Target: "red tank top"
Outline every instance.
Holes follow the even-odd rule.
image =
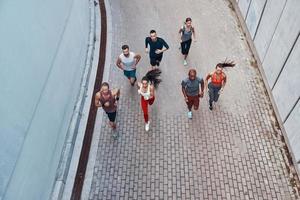
[[[115,102],[115,98],[113,96],[111,91],[109,89],[109,96],[106,100],[103,96],[102,92],[100,92],[100,101],[103,106],[104,111],[111,113],[111,112],[115,112],[116,110]],[[109,106],[107,107],[103,105],[107,102],[109,102]]]
[[[211,78],[211,82],[215,85],[222,85],[224,78],[224,76],[222,72],[220,75],[219,74],[218,76],[216,72],[214,72]]]

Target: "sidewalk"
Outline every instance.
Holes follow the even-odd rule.
[[[281,144],[274,135],[276,134],[272,113],[272,109],[257,69],[251,65],[253,59],[243,36],[237,25],[237,20],[225,0],[214,1],[194,0],[184,2],[167,0],[163,1],[144,1],[134,0],[130,1],[112,0],[107,7],[111,9],[112,31],[112,44],[106,53],[111,53],[109,80],[111,86],[122,88],[117,120],[121,136],[118,141],[113,141],[107,117],[103,115],[103,122],[96,122],[95,129],[99,139],[91,189],[89,199],[231,199],[284,199],[282,200],[295,199],[281,152]],[[151,126],[149,134],[145,133],[142,113],[136,88],[131,87],[122,73],[115,65],[115,60],[121,52],[121,45],[127,43],[132,51],[140,53],[143,57],[138,67],[138,80],[144,75],[149,67],[149,58],[144,52],[144,40],[151,28],[157,30],[158,36],[164,38],[170,46],[170,50],[164,53],[164,57],[161,65],[163,81],[157,90],[156,99],[150,114]],[[194,66],[202,77],[214,69],[215,64],[227,58],[234,60],[237,64],[236,68],[225,70],[228,82],[215,110],[208,110],[208,97],[207,93],[200,103],[200,110],[195,112],[192,120],[187,120],[187,109],[181,93],[181,80],[185,78],[189,69]],[[184,19],[189,16],[193,19],[198,41],[192,45],[189,57],[189,67],[183,67],[180,53],[177,33]]]

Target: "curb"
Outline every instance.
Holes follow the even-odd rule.
[[[89,82],[88,88],[89,92],[88,93],[89,97],[87,102],[85,105],[85,112],[83,113],[88,113],[85,124],[83,124],[87,126],[82,127],[82,132],[84,132],[83,138],[77,139],[78,143],[78,154],[76,155],[81,155],[75,158],[79,162],[74,162],[74,167],[70,168],[74,173],[76,169],[76,172],[73,181],[73,186],[71,192],[65,194],[71,196],[70,199],[75,200],[82,199],[81,196],[86,174],[88,162],[90,156],[91,146],[93,141],[95,124],[98,109],[94,105],[94,94],[101,89],[100,88],[103,78],[104,71],[106,59],[107,29],[107,25],[105,4],[104,0],[93,0],[94,7],[95,11],[97,18],[95,18],[96,23],[96,35],[95,39],[97,42],[97,51],[94,52],[94,57],[98,57],[98,60],[94,59],[93,64],[94,67],[92,72],[95,78]],[[65,199],[69,199],[68,197]]]
[[[70,124],[61,156],[55,180],[51,194],[49,199],[55,200],[58,199],[62,199],[64,194],[68,188],[68,182],[70,178],[70,169],[72,169],[72,163],[74,163],[74,157],[79,157],[77,152],[76,145],[78,139],[83,137],[82,135],[85,131],[80,131],[82,126],[85,126],[87,121],[87,117],[83,114],[86,106],[87,102],[89,102],[88,91],[88,86],[90,81],[93,77],[91,71],[93,67],[92,62],[95,57],[94,53],[96,45],[95,37],[95,11],[94,2],[90,0],[89,2],[90,18],[90,24],[89,39],[88,41],[84,72],[82,77],[76,105],[74,107],[73,115],[71,119]]]
[[[100,139],[101,131],[101,127],[103,120],[103,113],[104,113],[102,109],[98,109],[97,114],[96,120],[97,124],[95,126],[92,141],[86,172],[84,181],[81,195],[81,199],[89,199],[89,195],[90,195],[93,177],[94,171],[94,167],[95,167],[99,141]],[[109,82],[109,74],[111,62],[111,55],[112,35],[112,31],[111,29],[112,25],[111,16],[111,12],[108,0],[104,0],[105,4],[106,16],[107,16],[106,21],[107,19],[107,35],[106,54],[104,70],[103,75],[103,81]],[[100,14],[100,12],[96,12],[96,19],[101,19]],[[97,18],[97,14],[99,15]]]

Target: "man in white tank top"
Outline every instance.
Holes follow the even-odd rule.
[[[138,54],[133,53],[135,52],[130,52],[129,50],[129,46],[127,45],[123,45],[122,48],[122,53],[118,58],[116,62],[117,67],[119,67],[122,71],[123,69],[124,74],[128,79],[133,87],[137,79],[136,78],[136,66],[140,60],[141,58],[142,57]]]

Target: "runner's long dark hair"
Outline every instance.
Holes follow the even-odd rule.
[[[146,80],[152,84],[153,84],[156,89],[157,87],[160,83],[162,81],[159,77],[161,73],[161,70],[157,68],[152,70],[151,70],[146,73],[146,74],[142,79],[142,80]]]
[[[228,62],[226,58],[225,61],[221,63],[218,63],[216,66],[216,68],[219,67],[223,68],[228,67],[234,67],[236,64],[235,65],[234,61],[230,61],[229,59]]]

